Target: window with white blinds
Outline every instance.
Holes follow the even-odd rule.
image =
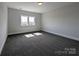
[[[33,16],[21,16],[21,26],[34,26],[35,24],[35,17]]]

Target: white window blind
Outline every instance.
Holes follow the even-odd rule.
[[[21,26],[34,26],[35,24],[35,17],[33,16],[25,16],[21,15]]]
[[[35,25],[35,17],[31,17],[30,15],[29,20],[29,24],[30,26]]]
[[[21,26],[28,26],[28,16],[21,16]]]

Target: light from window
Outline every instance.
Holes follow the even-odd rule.
[[[38,33],[34,33],[34,35],[38,35],[36,36],[41,35],[42,35],[42,33],[36,32]]]
[[[21,26],[28,26],[28,16],[21,16]]]
[[[31,17],[30,15],[29,19],[29,23],[30,27],[31,25],[35,25],[35,17]]]
[[[25,37],[29,38],[35,36],[32,34],[29,34],[25,35]]]

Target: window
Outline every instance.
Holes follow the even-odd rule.
[[[21,26],[28,26],[28,16],[21,16]]]
[[[29,23],[30,27],[31,25],[35,25],[35,17],[29,17]]]
[[[34,26],[35,24],[35,17],[31,16],[21,16],[21,26]]]

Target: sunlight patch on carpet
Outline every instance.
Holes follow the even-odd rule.
[[[26,34],[25,37],[30,38],[30,37],[34,37],[34,35],[32,34]]]
[[[37,35],[42,35],[42,33],[36,32],[38,33],[34,33],[32,34],[39,36]]]

